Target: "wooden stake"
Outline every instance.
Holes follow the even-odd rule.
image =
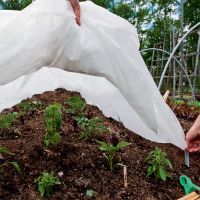
[[[163,98],[165,101],[166,102],[168,98],[170,91],[168,89],[163,96]]]
[[[177,200],[200,200],[200,196],[195,192],[193,192],[189,194]]]
[[[127,176],[127,166],[125,166],[123,167],[124,177],[124,187],[127,188],[128,187]]]

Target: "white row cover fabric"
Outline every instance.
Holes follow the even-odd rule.
[[[0,85],[3,85],[23,75],[32,73],[44,66],[59,68],[68,71],[92,75],[97,77],[104,77],[111,82],[106,82],[104,89],[100,85],[97,88],[98,83],[97,79],[92,78],[90,84],[83,82],[77,87],[77,91],[84,93],[84,97],[94,102],[100,102],[92,98],[98,94],[98,90],[105,94],[101,98],[104,103],[99,104],[99,107],[106,113],[116,118],[115,111],[127,127],[144,137],[156,142],[169,142],[183,149],[186,147],[183,131],[177,119],[162,98],[138,50],[139,46],[138,38],[136,29],[125,20],[90,2],[85,2],[81,3],[81,26],[76,25],[75,18],[70,3],[63,0],[37,0],[22,11],[0,11]],[[23,90],[28,84],[31,95],[35,85],[24,78],[23,85],[17,86],[18,82],[10,83],[11,85],[1,86],[0,98],[15,98],[7,95],[8,91],[15,94],[16,87],[23,88],[18,90],[18,95],[25,98]],[[55,89],[54,85],[61,86],[67,89],[70,80],[68,75],[66,85],[59,81],[62,73],[64,78],[66,72],[59,73],[57,77],[52,76],[52,80],[44,73],[42,77],[38,74],[44,80],[48,79],[49,84]],[[113,102],[113,109],[109,108],[106,104],[110,96],[106,93],[114,91],[109,89],[111,83],[118,89],[116,94],[121,99],[119,105],[117,98],[112,98]],[[73,80],[79,84],[80,74]],[[94,95],[87,92],[83,92],[86,87]],[[43,90],[42,84],[37,84],[39,89]],[[6,91],[3,87],[9,87],[10,89]],[[115,108],[114,100],[119,108]],[[105,79],[99,78],[99,80],[105,80]],[[125,105],[126,109],[122,111]]]
[[[14,81],[0,87],[0,111],[13,106],[20,102],[24,99],[32,97],[35,94],[40,94],[46,91],[53,91],[58,88],[64,88],[70,91],[78,91],[85,98],[87,103],[98,106],[102,111],[104,115],[108,117],[112,117],[117,120],[122,122],[128,129],[132,130],[137,133],[142,133],[142,136],[150,140],[157,142],[165,143],[169,142],[167,139],[161,138],[144,123],[115,86],[109,82],[106,78],[89,75],[82,74],[78,73],[69,72],[56,68],[52,68],[44,67],[32,74],[23,76]]]

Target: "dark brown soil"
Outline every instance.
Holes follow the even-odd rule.
[[[5,167],[4,174],[0,174],[0,200],[33,200],[42,199],[37,191],[37,186],[34,180],[44,171],[53,172],[57,177],[59,172],[63,172],[63,176],[59,177],[62,183],[53,189],[53,193],[50,199],[55,200],[62,200],[66,199],[75,200],[85,200],[90,198],[86,196],[86,190],[91,189],[96,192],[91,199],[102,200],[117,200],[121,199],[126,200],[175,200],[185,195],[179,183],[179,176],[184,174],[190,177],[195,184],[200,185],[200,154],[198,153],[191,155],[191,167],[187,168],[184,164],[184,159],[183,151],[170,144],[158,144],[144,139],[125,128],[122,123],[117,122],[111,118],[106,118],[98,108],[94,106],[88,105],[86,115],[89,118],[98,116],[102,118],[105,126],[110,129],[110,133],[100,135],[86,141],[80,139],[80,129],[75,121],[70,114],[63,113],[62,132],[62,141],[59,145],[46,149],[43,142],[45,133],[44,122],[43,116],[44,112],[42,108],[34,111],[30,111],[19,118],[14,123],[11,130],[0,130],[0,146],[6,147],[16,155],[4,156],[6,160],[19,162],[21,170],[19,174],[11,167]],[[153,150],[157,146],[167,153],[169,158],[173,164],[173,169],[171,172],[174,179],[169,179],[165,182],[156,181],[152,178],[146,178],[147,164],[143,161],[149,152]],[[111,141],[115,139],[131,142],[131,145],[118,153],[115,162],[119,162],[127,165],[128,175],[128,188],[124,188],[123,170],[122,167],[116,167],[113,173],[110,172],[105,158],[95,140]],[[35,95],[27,101],[31,102],[34,100],[40,101],[47,105],[54,102],[64,103],[69,96],[80,94],[59,89],[53,92],[46,92],[40,95]],[[186,132],[191,126],[194,119],[189,119],[186,116],[179,118]],[[3,113],[7,113],[19,110],[18,106],[3,111]],[[0,163],[3,162],[0,158]]]

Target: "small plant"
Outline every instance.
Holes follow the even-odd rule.
[[[170,173],[166,171],[166,167],[170,167],[168,168],[172,169],[172,165],[170,160],[168,159],[167,158],[167,154],[161,150],[162,149],[156,147],[155,150],[151,151],[150,153],[145,160],[145,162],[146,160],[149,164],[147,172],[147,177],[154,175],[155,179],[158,180],[166,181],[167,178],[172,178]]]
[[[56,177],[53,174],[53,172],[49,173],[47,172],[43,172],[36,180],[35,178],[35,183],[39,184],[38,185],[38,190],[42,198],[44,196],[49,197],[51,196],[53,187],[56,185],[57,185],[61,184],[60,180]]]
[[[171,101],[173,102],[172,103],[176,105],[180,105],[184,104],[184,100],[175,99]]]
[[[102,124],[102,120],[101,119],[97,117],[95,118],[89,119],[85,117],[75,117],[75,119],[80,127],[81,127],[82,130],[80,134],[80,138],[83,139],[87,140],[88,139],[92,137],[92,135],[97,134],[103,133],[107,131],[107,128]]]
[[[17,119],[18,115],[18,113],[16,112],[12,112],[14,113],[0,115],[0,129],[7,128],[5,129],[9,129],[13,122]]]
[[[113,163],[113,159],[117,151],[121,150],[130,145],[132,143],[130,143],[123,141],[119,142],[115,147],[113,144],[104,142],[105,141],[97,141],[97,143],[101,145],[100,148],[100,150],[105,152],[106,153],[105,158],[107,159],[109,166],[110,171],[112,172],[116,164],[114,166]]]
[[[4,170],[4,166],[5,167],[9,165],[12,165],[10,166],[14,167],[14,169],[18,172],[20,172],[20,170],[19,166],[17,162],[11,161],[13,162],[4,162],[4,163],[0,165],[0,171],[2,174]],[[0,158],[4,159],[3,158],[3,156],[1,155],[5,154],[10,155],[14,155],[14,154],[10,152],[7,148],[3,147],[0,147]]]
[[[60,134],[61,130],[61,124],[62,116],[61,105],[59,104],[55,104],[48,106],[45,110],[44,116],[45,120],[45,126],[46,132],[44,142],[46,146],[48,146],[54,144],[58,144],[61,142],[61,138]]]
[[[95,192],[94,190],[90,189],[89,188],[86,192],[86,196],[90,198],[94,196]]]
[[[189,103],[187,103],[191,106],[194,106],[199,108],[200,106],[200,102],[198,101],[189,101]]]
[[[38,101],[34,101],[30,102],[26,101],[22,101],[18,106],[23,112],[26,112],[35,111],[39,109],[43,109],[44,108],[44,104],[42,102]]]
[[[80,96],[73,96],[69,98],[65,103],[66,104],[68,104],[70,108],[66,109],[66,112],[69,113],[76,114],[74,115],[81,116],[79,115],[83,116],[83,112],[86,106],[86,102],[85,104],[84,100],[81,99]]]

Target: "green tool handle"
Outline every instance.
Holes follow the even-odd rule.
[[[188,194],[192,192],[197,190],[200,191],[200,187],[196,186],[198,185],[193,184],[190,178],[184,175],[180,176],[180,182],[181,184],[184,188],[186,194]]]

